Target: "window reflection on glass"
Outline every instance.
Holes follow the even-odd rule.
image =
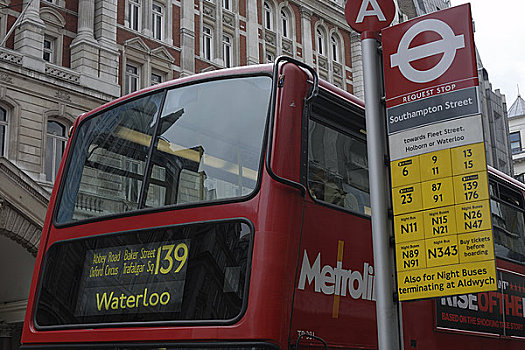
[[[257,179],[265,118],[270,94],[270,79],[265,76],[246,79],[233,79],[218,81],[171,90],[167,94],[159,129],[159,138],[152,159],[155,165],[163,169],[164,185],[161,179],[152,181],[148,189],[148,198],[151,206],[190,203],[238,197],[251,193],[255,188]],[[164,187],[164,191],[159,191],[155,186]],[[163,197],[153,195],[154,191]]]
[[[43,44],[43,57],[44,61],[46,61],[50,63],[54,63],[55,59],[55,41],[52,37],[45,36]]]
[[[203,27],[203,54],[205,59],[210,60],[212,59],[213,51],[213,33],[211,28],[207,26]]]
[[[163,76],[161,74],[153,73],[151,75],[151,85],[155,85],[161,83],[163,80]]]
[[[510,138],[511,148],[512,154],[520,153],[522,148],[521,143],[521,141],[520,132],[512,132],[514,133],[510,133]]]
[[[46,151],[45,166],[46,181],[54,181],[57,174],[65,147],[67,141],[66,130],[65,126],[55,121],[49,121],[47,124]]]
[[[266,2],[264,2],[264,25],[266,29],[273,30],[273,8]]]
[[[6,156],[6,155],[7,137],[8,126],[7,113],[5,109],[1,108],[0,109],[0,156]]]
[[[320,28],[317,28],[316,32],[317,42],[317,52],[321,55],[325,55],[325,35],[324,31]]]
[[[57,222],[66,222],[137,209],[139,197],[144,175],[145,164],[153,133],[157,114],[159,112],[162,93],[158,93],[128,102],[107,111],[93,118],[86,120],[79,128],[65,181],[57,217]]]
[[[126,80],[125,93],[128,94],[138,90],[140,86],[140,72],[138,67],[134,65],[130,64],[126,64]]]
[[[175,88],[167,91],[164,104],[161,109],[164,91],[126,102],[83,121],[75,133],[76,138],[70,158],[68,171],[65,177],[56,221],[62,223],[145,208],[228,199],[248,195],[255,190],[258,177],[265,122],[270,98],[271,78],[266,76],[218,80]],[[157,115],[162,108],[162,116]]]
[[[157,3],[153,3],[152,8],[152,24],[153,36],[155,39],[162,40],[163,36],[164,11],[164,10],[163,6]]]
[[[282,36],[289,38],[290,36],[290,28],[289,30],[290,22],[289,17],[286,11],[285,10],[281,10],[281,16],[282,32]]]
[[[141,17],[142,13],[141,11],[142,5],[142,1],[140,0],[128,0],[128,26],[129,28],[137,31],[141,30]]]
[[[308,185],[311,196],[315,199],[360,213],[370,215],[370,204],[368,174],[367,151],[365,141],[349,135],[310,119],[309,126]]]
[[[523,202],[523,197],[520,192],[512,190],[506,186],[493,182],[490,186],[492,221],[496,256],[520,262],[525,263],[525,226]]]
[[[223,55],[224,63],[225,67],[229,68],[232,67],[232,41],[231,37],[227,35],[223,35],[223,42],[222,40],[223,48]]]
[[[332,56],[332,60],[336,62],[338,62],[340,61],[339,56],[340,56],[339,49],[339,42],[338,38],[334,35],[332,35],[331,38]]]

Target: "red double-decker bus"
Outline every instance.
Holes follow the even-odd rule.
[[[275,65],[251,66],[197,75],[158,85],[116,100],[77,119],[56,180],[44,227],[31,288],[22,339],[24,349],[286,349],[290,348],[377,349],[375,299],[365,127],[363,103],[348,93],[317,78],[314,70],[292,59],[280,58]],[[491,190],[500,291],[402,303],[403,344],[405,349],[521,349],[525,346],[524,313],[525,295],[524,186],[492,169]]]

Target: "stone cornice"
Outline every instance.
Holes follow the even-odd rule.
[[[47,207],[50,198],[50,194],[39,185],[35,181],[6,158],[0,156],[0,174],[8,176],[12,180],[29,193],[32,197],[38,201],[43,205]]]

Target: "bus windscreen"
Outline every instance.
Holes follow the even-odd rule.
[[[73,152],[69,155],[55,218],[56,224],[66,224],[92,218],[119,214],[133,210],[179,205],[188,205],[248,196],[254,191],[258,179],[264,130],[271,90],[271,78],[267,76],[250,76],[202,82],[159,91],[117,105],[85,119],[79,126],[74,137]]]

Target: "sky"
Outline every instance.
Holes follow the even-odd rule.
[[[508,109],[518,96],[518,84],[521,97],[525,99],[525,0],[473,0],[469,1],[461,0],[452,0],[450,5],[454,6],[470,2],[475,28],[474,39],[482,62],[489,75],[493,90],[500,89],[501,93],[506,94],[507,107]]]

